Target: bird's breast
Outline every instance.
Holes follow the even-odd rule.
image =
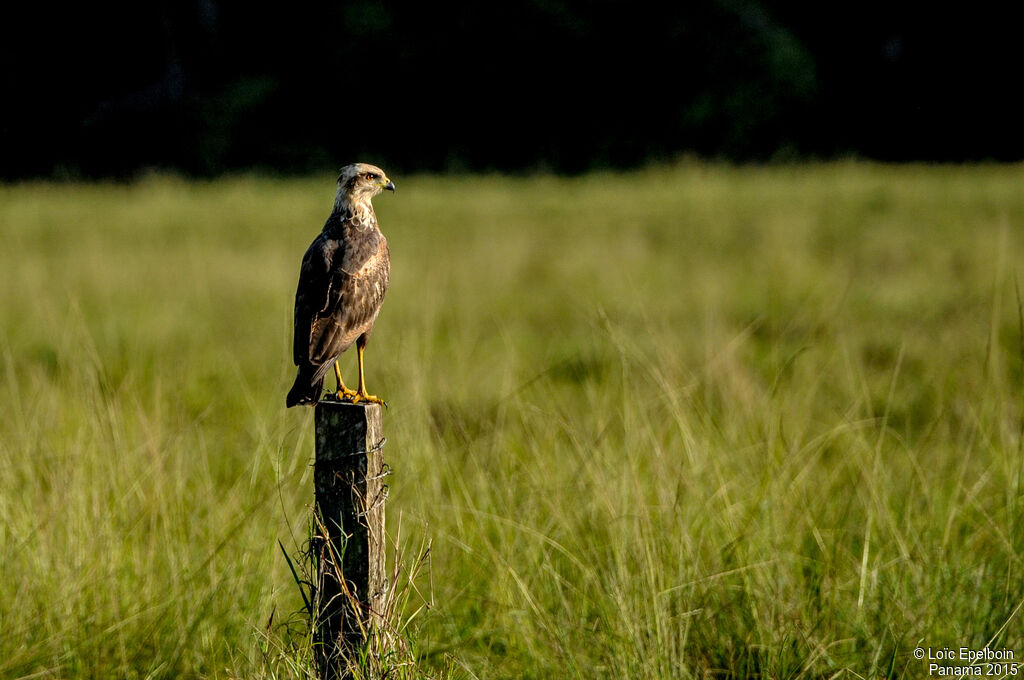
[[[378,245],[371,254],[353,274],[352,279],[353,288],[358,292],[364,303],[373,306],[379,306],[389,285],[390,271],[389,253],[385,239],[381,238]]]

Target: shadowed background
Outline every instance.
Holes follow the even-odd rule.
[[[319,2],[270,9],[234,0],[14,8],[3,30],[3,88],[8,103],[0,114],[3,135],[0,176],[115,177],[154,167],[205,175],[252,167],[288,172],[332,170],[354,158],[369,158],[395,172],[418,170],[553,170],[571,172],[671,159],[684,153],[742,161],[854,155],[882,160],[951,161],[1022,158],[1021,109],[1013,95],[1023,61],[1016,33],[1023,11],[998,3],[976,3],[952,13],[922,3],[870,1],[845,5],[812,6],[781,0],[702,0],[665,6],[617,1],[579,3],[527,0],[490,4],[456,0],[447,3]]]

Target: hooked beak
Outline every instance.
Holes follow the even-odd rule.
[[[383,189],[385,190],[395,192],[396,188],[393,182],[389,180],[384,186]]]

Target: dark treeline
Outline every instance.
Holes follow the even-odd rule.
[[[979,4],[942,9],[940,4],[865,0],[855,3],[806,3],[787,0],[697,0],[665,6],[644,2],[528,0],[494,3],[454,0],[443,3],[333,2],[281,3],[274,9],[238,0],[190,0],[96,6],[84,2],[58,10],[41,3],[8,15],[3,31],[2,177],[129,176],[144,168],[173,168],[197,176],[250,168],[287,172],[332,169],[357,157],[398,169],[549,170],[575,172],[597,167],[624,167],[688,154],[741,161],[856,156],[885,160],[963,161],[1024,159],[1020,92],[1024,62],[1019,3]]]

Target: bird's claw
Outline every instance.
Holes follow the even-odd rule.
[[[352,403],[358,403],[362,402],[378,404],[387,408],[387,402],[376,396],[365,393],[357,393],[359,392],[353,394]]]
[[[355,391],[348,388],[340,389],[335,393],[335,398],[340,402],[347,402],[356,403],[358,399],[358,392]]]

